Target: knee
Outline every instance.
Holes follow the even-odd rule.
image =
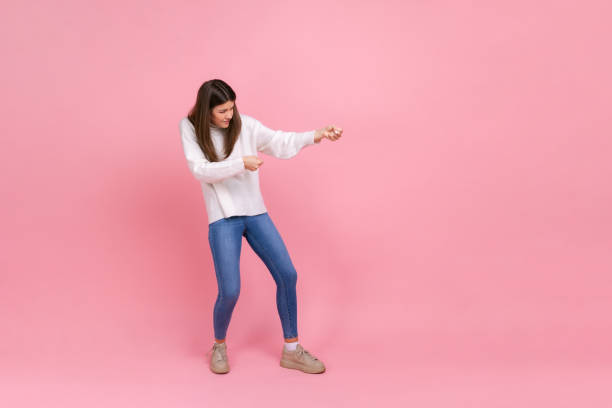
[[[295,286],[297,282],[297,271],[292,266],[291,268],[287,268],[283,273],[285,283],[290,286]]]
[[[230,303],[236,303],[239,297],[240,291],[240,287],[236,286],[232,286],[234,287],[225,287],[221,290],[220,295],[220,296],[223,300],[224,301]]]

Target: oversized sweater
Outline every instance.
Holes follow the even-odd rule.
[[[187,117],[181,119],[179,125],[183,148],[189,170],[200,183],[205,203],[209,224],[221,219],[236,215],[258,215],[267,211],[259,186],[259,169],[253,171],[246,169],[242,156],[257,155],[257,151],[282,159],[293,158],[302,148],[315,144],[314,140],[315,130],[303,132],[290,132],[269,129],[256,119],[248,115],[240,114],[242,125],[241,131],[230,156],[219,162],[211,162],[206,159],[196,140],[195,129]],[[224,129],[212,125],[210,129],[212,141],[219,158],[224,157]]]

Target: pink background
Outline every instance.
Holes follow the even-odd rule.
[[[317,1],[183,2],[4,2],[2,16],[2,242],[0,288],[0,406],[150,407],[227,406],[396,406],[441,407],[610,406],[612,399],[604,387],[612,385],[612,254],[612,158],[610,23],[612,8],[607,1]],[[241,262],[242,290],[227,336],[231,372],[223,377],[209,372],[205,354],[212,344],[212,310],[217,288],[207,236],[208,224],[199,185],[189,173],[180,144],[178,122],[188,111],[203,80],[222,78],[236,90],[238,109],[274,129],[305,131],[333,124],[345,128],[339,142],[324,141],[287,161],[262,155],[261,185],[268,210],[284,238],[298,272],[298,330],[301,343],[327,364],[324,375],[310,375],[279,367],[282,338],[271,275],[244,240]]]

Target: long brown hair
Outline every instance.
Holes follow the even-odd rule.
[[[213,79],[203,83],[198,91],[195,104],[188,113],[187,117],[194,126],[197,142],[208,161],[215,162],[228,158],[232,151],[240,133],[242,124],[236,103],[236,95],[232,88],[225,82],[219,79]],[[234,113],[228,127],[220,129],[224,132],[224,151],[225,157],[221,159],[217,156],[210,134],[210,127],[212,124],[212,109],[216,106],[225,103],[229,101],[234,102]]]

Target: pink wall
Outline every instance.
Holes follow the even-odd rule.
[[[11,2],[2,11],[2,162],[0,314],[0,387],[8,401],[36,406],[53,401],[62,406],[96,397],[101,406],[194,406],[203,402],[248,402],[257,388],[262,402],[312,395],[291,406],[339,400],[369,407],[375,401],[406,406],[503,406],[583,404],[605,401],[601,386],[611,373],[612,308],[612,158],[610,23],[612,9],[607,1],[504,1],[490,2],[394,1],[314,2]],[[209,372],[203,355],[212,342],[212,312],[216,291],[204,204],[198,184],[188,172],[180,144],[178,122],[189,110],[202,81],[221,77],[237,91],[237,108],[275,129],[305,131],[336,123],[345,130],[338,142],[325,141],[286,161],[266,156],[260,175],[264,199],[298,269],[299,340],[328,365],[328,372],[316,378],[278,368],[282,337],[272,277],[244,240],[242,258],[242,291],[227,335],[234,379],[221,379]],[[33,385],[42,391],[35,395],[26,391]]]

